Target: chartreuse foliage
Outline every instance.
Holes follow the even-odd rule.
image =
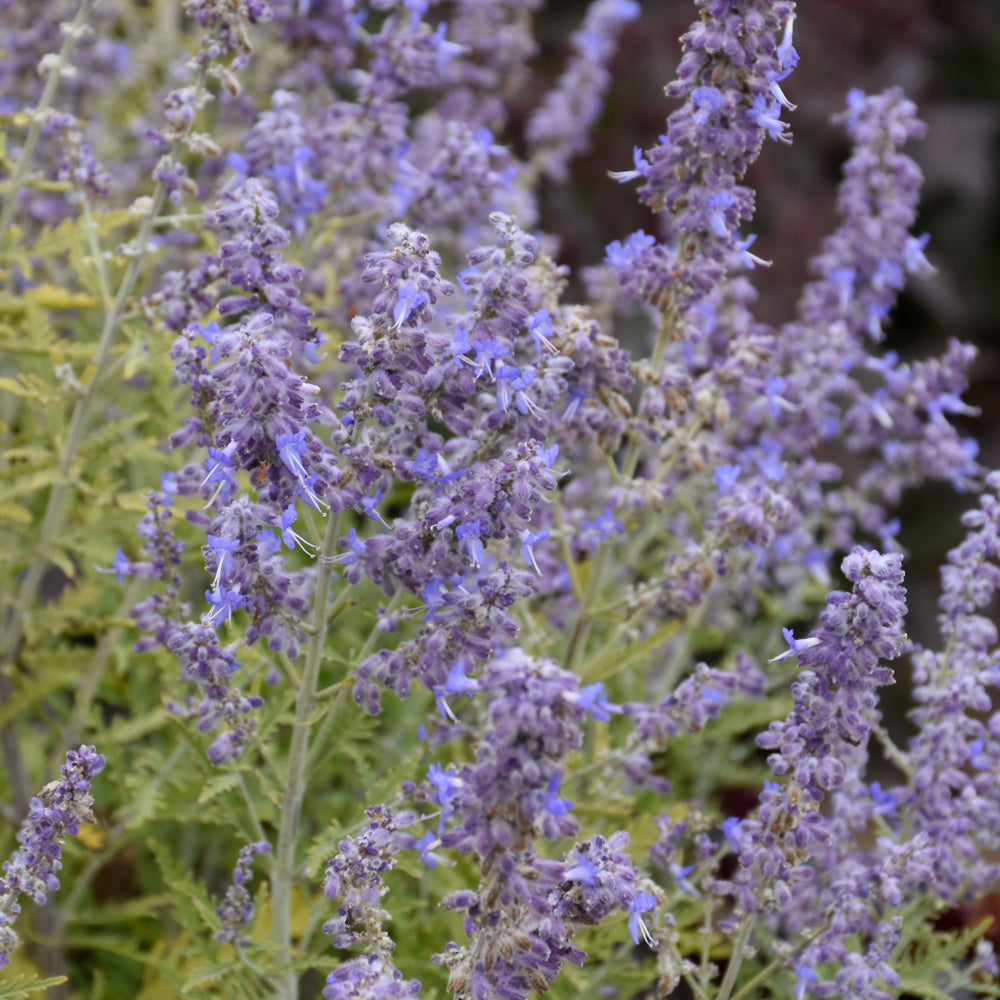
[[[563,183],[600,112],[618,36],[643,13],[633,0],[593,0],[567,46],[565,71],[523,124],[513,110],[530,86],[533,0],[188,0],[178,4],[49,1],[6,7],[0,66],[0,718],[5,862],[0,890],[0,997],[161,998],[490,998],[627,996],[937,998],[998,993],[987,913],[1000,847],[997,632],[985,613],[1000,582],[1000,484],[954,427],[973,351],[954,342],[942,357],[905,361],[880,346],[903,282],[933,273],[914,225],[920,176],[903,147],[924,129],[902,92],[851,93],[840,121],[850,141],[835,232],[819,246],[795,316],[778,328],[755,318],[753,276],[768,251],[747,231],[755,201],[744,175],[766,141],[791,142],[794,5],[787,0],[702,0],[668,96],[675,101],[662,135],[610,178],[637,184],[659,234],[623,233],[581,275],[569,275],[539,219],[542,185]],[[902,490],[931,479],[980,495],[943,573],[940,653],[911,643],[894,511]],[[898,669],[913,674],[912,736],[885,721],[879,696]]]

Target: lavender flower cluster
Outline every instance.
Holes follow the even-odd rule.
[[[62,847],[67,836],[77,836],[81,823],[94,823],[93,807],[94,801],[90,791],[92,778],[104,769],[107,760],[92,747],[84,745],[77,751],[68,751],[60,779],[46,784],[38,796],[32,798],[27,814],[17,834],[20,846],[3,865],[3,876],[0,880],[0,967],[9,964],[11,950],[20,940],[12,926],[20,912],[19,898],[25,894],[38,904],[45,904],[49,894],[59,890]]]
[[[839,118],[851,147],[838,191],[838,227],[819,247],[793,317],[780,326],[759,319],[752,272],[767,266],[746,174],[767,143],[791,143],[795,5],[791,0],[701,0],[667,96],[675,103],[661,135],[608,182],[635,183],[656,230],[619,234],[575,285],[543,224],[540,184],[564,181],[599,117],[617,44],[643,12],[634,0],[593,0],[570,42],[566,69],[517,133],[510,104],[537,49],[530,24],[540,0],[184,0],[185,54],[148,82],[162,107],[133,121],[126,158],[87,116],[89,93],[115,84],[108,46],[90,38],[122,14],[85,0],[60,35],[19,18],[0,59],[0,80],[23,99],[29,130],[12,155],[9,190],[25,187],[16,233],[7,201],[0,228],[41,247],[64,233],[67,270],[81,266],[104,318],[88,372],[56,371],[77,402],[43,523],[54,539],[99,393],[115,375],[116,336],[159,352],[173,385],[128,370],[159,411],[156,478],[140,482],[146,513],[99,569],[127,583],[129,641],[163,686],[163,709],[116,730],[148,739],[156,788],[122,801],[115,836],[182,823],[193,844],[235,827],[244,845],[221,902],[193,907],[215,924],[210,942],[196,924],[175,954],[202,954],[185,992],[237,971],[248,994],[296,1000],[322,967],[326,999],[416,997],[434,974],[458,1000],[524,1000],[563,979],[582,992],[607,975],[611,988],[732,1000],[764,984],[777,996],[859,999],[996,991],[997,964],[987,939],[941,945],[935,918],[1000,882],[1000,738],[998,634],[988,612],[1000,582],[1000,481],[955,426],[975,351],[952,341],[941,357],[905,359],[881,348],[904,283],[934,274],[916,220],[921,170],[903,148],[925,130],[903,91],[850,92]],[[58,887],[62,840],[93,819],[90,782],[107,761],[84,745],[31,803],[0,883],[0,964],[7,963],[22,894],[42,904]],[[896,509],[905,490],[934,481],[980,498],[943,570],[939,651],[910,641]],[[16,659],[46,567],[38,561],[20,581],[6,654]],[[913,671],[906,738],[881,698],[899,669]],[[100,719],[111,726],[127,699],[104,674]],[[252,859],[267,854],[267,907],[250,893]],[[102,252],[102,212],[137,235]],[[948,963],[921,962],[934,941]],[[29,265],[9,279],[36,288]]]

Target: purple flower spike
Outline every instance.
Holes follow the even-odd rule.
[[[240,848],[238,863],[233,872],[233,883],[228,889],[224,900],[216,911],[222,922],[222,927],[215,935],[215,940],[220,943],[244,947],[250,942],[243,936],[243,932],[253,918],[255,908],[249,893],[245,887],[251,878],[251,864],[254,856],[270,853],[272,847],[268,841],[259,841]]]
[[[93,799],[90,793],[91,779],[105,767],[106,759],[92,746],[85,745],[67,753],[60,780],[48,783],[32,801],[17,835],[20,846],[3,866],[3,876],[0,880],[0,967],[10,963],[9,953],[19,940],[12,926],[20,911],[19,896],[28,895],[40,906],[47,901],[48,894],[61,888],[56,872],[61,870],[62,846],[66,837],[78,835],[81,823],[94,823]]]

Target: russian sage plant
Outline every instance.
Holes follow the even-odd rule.
[[[779,327],[758,319],[754,278],[770,249],[752,233],[755,196],[745,176],[766,143],[792,142],[795,5],[789,0],[697,0],[661,136],[637,136],[633,164],[613,164],[607,184],[633,184],[656,225],[620,236],[575,276],[540,223],[542,185],[566,181],[600,114],[618,39],[643,13],[635,0],[592,0],[568,44],[564,72],[519,128],[510,108],[530,77],[536,0],[160,0],[1,3],[0,296],[1,751],[7,840],[0,895],[0,996],[127,997],[519,1000],[547,991],[561,997],[864,998],[997,995],[998,967],[976,905],[1000,880],[1000,656],[990,611],[1000,579],[1000,481],[955,428],[974,350],[954,341],[940,357],[905,360],[882,347],[901,288],[934,272],[915,224],[921,172],[904,148],[925,130],[903,92],[849,93],[837,122],[851,146],[838,191],[838,226],[817,249],[794,315]],[[937,649],[910,640],[896,509],[905,490],[935,480],[975,499],[942,572]],[[905,720],[881,698],[899,674],[913,682]]]

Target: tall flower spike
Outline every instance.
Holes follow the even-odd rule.
[[[105,767],[106,760],[93,746],[83,745],[76,751],[68,751],[60,780],[48,783],[31,801],[28,813],[17,835],[20,846],[3,866],[3,876],[0,880],[0,967],[10,963],[9,953],[19,940],[12,926],[20,911],[19,896],[27,894],[38,904],[44,904],[49,893],[57,891],[61,885],[56,873],[61,869],[61,852],[66,836],[76,836],[82,823],[94,823],[93,800],[90,790],[91,779]]]
[[[792,687],[794,705],[786,720],[774,723],[756,739],[759,747],[773,751],[767,759],[772,770],[785,784],[766,782],[756,816],[746,818],[732,834],[740,846],[740,868],[734,879],[738,900],[746,911],[789,906],[796,886],[816,879],[814,871],[805,865],[816,844],[830,839],[833,822],[818,811],[826,797],[845,783],[845,770],[863,768],[867,743],[878,718],[876,688],[893,682],[893,672],[879,661],[899,656],[905,641],[903,623],[906,607],[900,554],[884,555],[858,548],[842,561],[842,572],[853,585],[851,593],[835,591],[829,595],[817,634],[819,642],[810,646],[798,640],[800,672]]]
[[[949,555],[943,568],[939,619],[944,651],[918,650],[914,657],[915,703],[910,718],[918,728],[905,753],[913,776],[911,787],[899,790],[900,810],[916,831],[930,834],[936,847],[933,857],[935,891],[949,902],[970,886],[986,886],[996,881],[1000,868],[990,857],[1000,845],[1000,795],[997,776],[1000,771],[1000,719],[991,690],[998,686],[997,626],[987,613],[1000,586],[1000,473],[992,472],[987,480],[988,490],[980,497],[979,506],[962,516],[967,536]]]
[[[536,840],[567,837],[578,829],[566,802],[555,794],[565,769],[565,757],[580,746],[587,708],[601,703],[596,692],[580,692],[576,677],[549,661],[532,659],[513,648],[490,662],[479,679],[487,720],[476,748],[476,761],[451,772],[438,771],[432,776],[444,811],[438,838],[442,846],[475,856],[481,871],[479,890],[454,892],[442,905],[466,914],[465,928],[473,941],[467,949],[453,945],[433,959],[449,969],[449,990],[461,992],[461,983],[471,982],[473,996],[499,996],[522,1000],[532,991],[544,992],[564,963],[581,964],[586,954],[572,944],[576,921],[588,924],[635,902],[635,871],[623,850],[628,836],[618,833],[607,843],[601,837],[575,847],[564,864],[539,857],[534,848]]]
[[[534,148],[534,159],[553,181],[566,179],[568,159],[588,149],[588,133],[600,112],[604,92],[611,80],[607,65],[614,53],[618,34],[627,23],[637,18],[641,10],[635,0],[592,0],[581,28],[572,35],[570,61],[555,87],[548,93],[529,119],[525,136]]]
[[[664,245],[628,242],[628,268],[618,272],[625,289],[655,302],[669,288],[682,309],[700,299],[718,283],[727,268],[740,261],[739,225],[753,216],[754,196],[752,190],[737,183],[758,155],[765,137],[786,141],[790,138],[780,116],[782,104],[772,90],[792,69],[795,58],[789,37],[778,43],[793,15],[794,4],[786,0],[699,0],[703,17],[683,36],[683,54],[676,79],[667,88],[667,96],[684,99],[684,105],[670,115],[662,141],[643,158],[636,152],[636,169],[618,174],[620,181],[641,177],[640,199],[663,216]]]

